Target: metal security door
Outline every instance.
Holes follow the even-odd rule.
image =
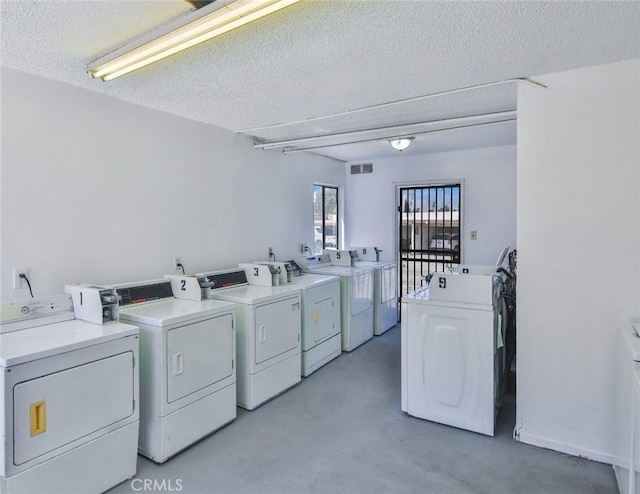
[[[398,253],[399,265],[399,283],[400,297],[417,289],[425,284],[424,276],[460,263],[461,239],[460,216],[460,183],[452,185],[439,185],[404,187],[399,187],[399,204],[398,208],[399,218]]]

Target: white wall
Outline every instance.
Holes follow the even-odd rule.
[[[12,269],[26,267],[36,296],[63,293],[65,283],[87,282],[104,284],[158,278],[173,270],[172,257],[179,254],[188,272],[231,267],[242,261],[267,258],[267,248],[272,246],[279,260],[297,253],[302,242],[313,244],[312,183],[316,181],[344,186],[344,166],[339,162],[315,156],[285,156],[280,153],[254,150],[250,142],[232,132],[120,101],[84,90],[2,67],[1,242],[1,301],[29,298],[28,290],[12,290]]]
[[[616,321],[640,316],[640,59],[533,78],[549,86],[546,90],[521,85],[518,98],[518,216],[517,424],[516,431],[522,441],[610,463],[613,450],[613,364],[618,357],[615,353]]]
[[[516,243],[516,146],[497,147],[373,161],[373,174],[351,175],[347,166],[347,213],[345,217],[346,245],[376,246],[383,249],[382,259],[395,260],[397,245],[397,186],[403,184],[426,184],[440,181],[463,180],[463,262],[477,264],[494,264],[503,247]],[[477,240],[469,240],[471,230],[479,232]]]

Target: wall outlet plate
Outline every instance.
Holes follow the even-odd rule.
[[[174,256],[173,258],[173,262],[174,270],[176,270],[181,269],[179,265],[180,263],[181,265],[181,258],[178,256]]]
[[[28,276],[28,269],[24,268],[15,268],[13,271],[13,289],[27,289],[28,285],[25,279],[20,277],[20,274],[25,274],[23,275]]]

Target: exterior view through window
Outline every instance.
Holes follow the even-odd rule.
[[[401,296],[413,291],[425,284],[424,276],[460,263],[461,236],[460,231],[460,184],[449,185],[406,187],[399,188],[399,276],[400,292]]]
[[[338,234],[339,230],[338,226],[338,188],[336,187],[314,184],[313,194],[314,208],[314,253],[321,253],[324,247],[333,248],[337,248],[338,244]]]

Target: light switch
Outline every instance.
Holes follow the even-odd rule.
[[[470,232],[470,236],[471,240],[477,240],[477,230],[476,232],[475,230]]]

